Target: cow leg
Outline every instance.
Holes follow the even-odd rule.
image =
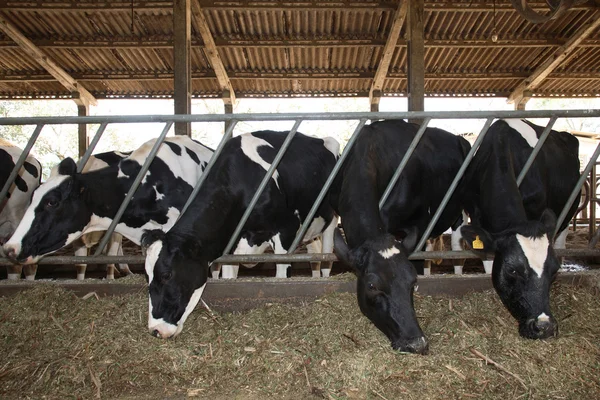
[[[483,260],[484,269],[486,274],[491,274],[492,272],[493,264],[493,260]]]
[[[219,279],[219,277],[221,270],[221,264],[219,263],[212,263],[210,267],[213,280],[214,279]]]
[[[117,234],[115,233],[113,234],[113,238],[118,244],[117,255],[121,256],[124,255],[123,251],[122,240],[123,238],[121,234]],[[132,273],[128,265],[129,264],[123,264],[119,263],[119,269],[123,274],[128,275],[132,274]]]
[[[33,264],[29,265],[25,265],[24,267],[25,279],[30,281],[34,281],[37,271],[37,264]]]
[[[427,276],[431,275],[431,268],[432,260],[428,259],[427,259],[423,261],[423,276]],[[426,246],[425,251],[433,251],[433,244],[430,238],[426,242]]]
[[[272,243],[273,250],[275,254],[287,254],[287,249],[282,243],[282,232],[273,237],[271,241]],[[291,264],[281,264],[277,263],[276,266],[276,278],[287,278],[287,271],[291,266]],[[289,242],[290,243],[293,239],[293,233]]]
[[[338,217],[334,217],[332,221],[322,235],[322,253],[327,254],[333,253],[334,237],[335,230],[338,224]],[[323,277],[329,277],[333,263],[329,261],[321,263],[321,273]]]
[[[463,250],[462,241],[461,230],[462,226],[467,223],[467,216],[463,211],[463,221],[461,225],[452,231],[451,238],[451,245],[452,251],[459,251]],[[454,273],[459,275],[463,273],[463,267],[466,259],[456,259],[453,261],[454,269]]]
[[[107,255],[112,256],[118,255],[121,244],[121,240],[113,234],[111,237]],[[111,264],[107,264],[107,274],[106,278],[109,280],[114,280],[115,269],[115,263]]]
[[[11,265],[7,266],[7,278],[10,280],[20,280],[22,272],[23,266],[21,265]]]
[[[77,280],[84,280],[85,278],[85,274],[87,265],[85,264],[76,264],[77,278]],[[75,256],[82,256],[84,257],[88,255],[88,249],[84,244],[83,246],[76,249],[75,252]]]
[[[237,275],[236,267],[237,267],[239,271],[239,265],[225,265],[225,264],[221,266],[222,275],[222,279],[236,279]]]
[[[314,254],[321,253],[322,249],[322,244],[321,240],[317,238],[311,242],[306,245],[307,251],[310,254]],[[321,271],[320,273],[321,266],[321,262],[310,262],[311,265],[312,275],[313,278],[321,278]]]
[[[566,249],[566,241],[569,229],[567,228],[560,232],[557,237],[555,241],[554,248],[557,249]],[[561,267],[564,262],[564,257],[559,257],[559,261],[561,265]]]

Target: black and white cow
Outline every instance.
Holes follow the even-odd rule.
[[[3,245],[15,231],[25,212],[30,202],[33,191],[39,186],[41,179],[41,165],[33,156],[29,155],[11,187],[10,188],[6,198],[0,205],[0,245]],[[0,139],[0,189],[5,185],[18,159],[22,155],[22,150],[6,140]],[[22,265],[8,266],[8,279],[19,279],[21,275],[22,269]],[[25,275],[29,279],[35,276],[34,269],[26,268]]]
[[[112,163],[106,167],[85,173],[76,173],[76,163],[70,158],[61,161],[56,172],[34,194],[31,205],[13,235],[4,246],[6,256],[21,263],[33,263],[44,255],[52,253],[88,233],[107,229],[154,144],[156,139],[147,142],[118,163]],[[144,229],[160,229],[167,230],[173,225],[214,151],[186,136],[175,136],[166,139],[115,230],[135,243],[140,244]]]
[[[390,340],[393,348],[409,352],[426,354],[428,350],[428,343],[418,323],[413,304],[413,293],[417,278],[417,271],[407,257],[414,249],[417,241],[422,235],[470,149],[470,145],[465,139],[440,129],[428,128],[381,211],[377,205],[392,176],[417,132],[419,126],[400,120],[388,120],[371,123],[363,128],[332,188],[331,201],[341,219],[348,244],[337,234],[335,244],[335,252],[341,260],[354,268],[358,278],[357,296],[360,309]],[[454,194],[430,236],[437,237],[454,224],[461,215],[461,193]],[[400,242],[397,237],[405,235],[405,239]]]
[[[260,183],[285,139],[287,132],[260,131],[241,135],[229,140],[206,179],[202,189],[184,216],[166,233],[158,230],[150,231],[144,236],[143,243],[147,247],[146,269],[149,279],[149,304],[148,327],[151,334],[163,338],[173,337],[180,333],[187,318],[199,301],[207,281],[209,263],[221,255]],[[301,221],[305,218],[335,163],[340,145],[332,138],[321,139],[313,138],[297,133],[244,227],[240,238],[250,246],[261,246],[266,242],[270,243],[278,255],[287,252],[300,226]],[[309,228],[304,239],[310,240],[335,224],[334,210],[324,201]]]
[[[465,181],[468,191],[465,197],[465,205],[473,224],[461,228],[463,238],[472,247],[494,254],[492,273],[493,284],[503,303],[518,322],[521,336],[535,339],[546,338],[558,334],[557,323],[550,310],[549,297],[550,286],[560,266],[552,245],[556,221],[579,177],[578,140],[569,133],[552,131],[521,185],[517,186],[516,179],[544,129],[527,121],[517,119],[497,120],[490,128],[470,166]],[[574,204],[560,227],[562,248],[569,222],[576,210],[578,204]]]

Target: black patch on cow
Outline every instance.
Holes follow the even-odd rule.
[[[200,165],[200,161],[196,153],[195,153],[191,150],[188,147],[184,146],[187,153],[190,157],[195,163]]]
[[[168,145],[171,149],[177,156],[181,156],[181,148],[176,144],[166,141],[165,140],[164,144]]]
[[[0,149],[0,190],[7,181],[15,165],[12,158],[10,154],[4,150]],[[14,182],[19,191],[28,192],[28,187],[25,181],[18,175],[17,176]]]
[[[29,162],[25,161],[24,166],[25,170],[31,175],[36,178],[40,177],[39,176],[39,172],[37,167]]]

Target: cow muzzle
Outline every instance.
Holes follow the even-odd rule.
[[[153,336],[159,338],[166,339],[174,337],[180,332],[177,325],[170,324],[165,322],[160,323],[155,325],[149,326],[149,333]]]
[[[520,336],[531,339],[546,339],[552,337],[558,336],[558,326],[555,320],[551,317],[545,316],[544,313],[544,317],[540,317],[529,319],[524,323],[520,325]]]
[[[392,343],[392,348],[399,351],[404,352],[424,355],[428,354],[429,348],[428,342],[424,335],[407,341],[400,340]]]

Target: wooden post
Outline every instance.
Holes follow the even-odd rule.
[[[225,102],[224,105],[224,113],[227,114],[232,114],[233,112],[233,106],[231,103]],[[227,122],[227,120],[224,125],[224,132],[226,131],[229,126],[231,122]]]
[[[425,75],[424,66],[424,20],[424,7],[423,0],[408,0],[408,15],[407,19],[408,29],[408,99],[408,111],[424,111],[424,79]]]
[[[190,0],[174,0],[173,5],[174,54],[174,110],[175,114],[191,114],[191,9]],[[191,136],[191,123],[175,123],[175,134]]]
[[[78,149],[79,157],[82,158],[89,145],[89,140],[88,133],[87,124],[78,124]],[[89,116],[89,105],[77,105],[78,116]]]

